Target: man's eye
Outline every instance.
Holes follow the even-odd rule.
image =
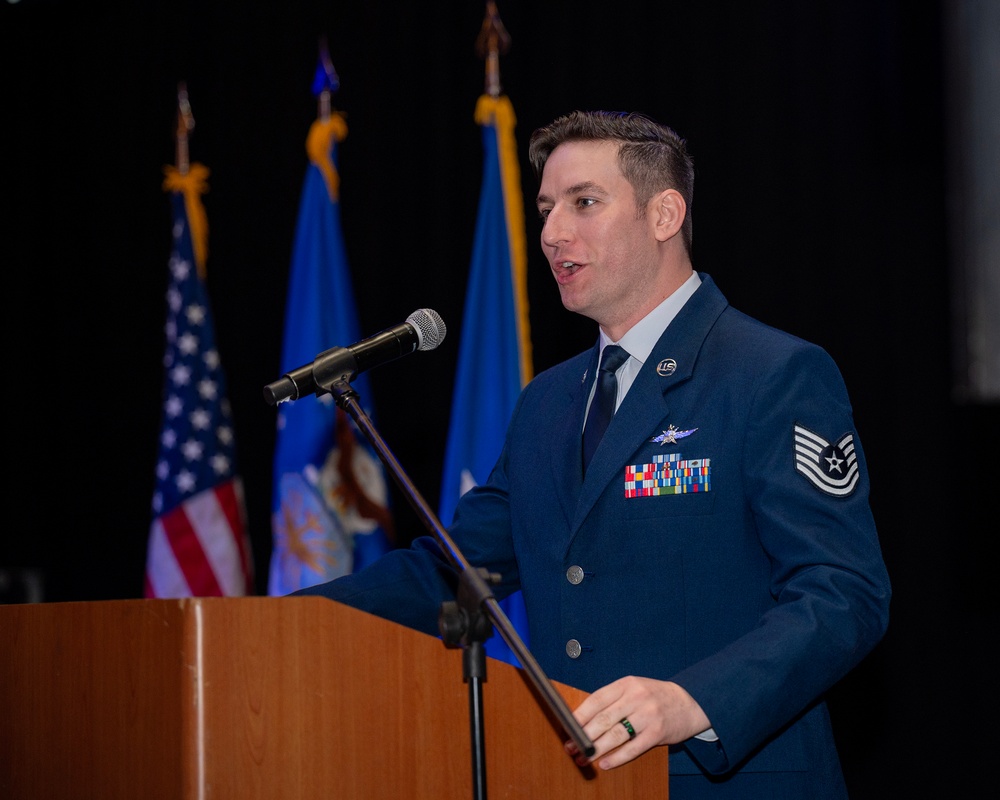
[[[539,217],[543,220],[547,219],[551,209],[547,208],[539,208],[538,211]]]
[[[596,199],[592,198],[580,198],[578,201],[578,205],[585,207],[589,207],[597,203]]]

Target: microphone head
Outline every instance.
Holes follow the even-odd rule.
[[[446,327],[442,317],[435,311],[427,308],[415,311],[408,316],[406,320],[417,332],[418,342],[417,350],[424,351],[432,350],[439,346],[446,336]]]

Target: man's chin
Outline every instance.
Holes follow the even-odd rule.
[[[578,294],[573,288],[563,285],[559,285],[560,296],[563,306],[569,311],[580,314],[585,314],[585,306]]]

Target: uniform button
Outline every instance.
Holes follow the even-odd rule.
[[[575,659],[581,655],[582,649],[581,645],[577,639],[570,639],[566,645],[566,653],[570,658]]]
[[[584,572],[581,566],[574,565],[567,569],[566,576],[569,582],[574,585],[579,585],[584,580]]]

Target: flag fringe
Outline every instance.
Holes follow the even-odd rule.
[[[339,174],[333,162],[332,153],[334,144],[343,141],[347,135],[347,126],[342,114],[334,113],[325,119],[318,119],[313,122],[307,136],[306,149],[310,162],[318,168],[324,177],[331,202],[337,202],[339,198]]]
[[[529,308],[527,293],[527,249],[523,200],[519,165],[514,134],[516,119],[512,104],[506,95],[495,97],[485,94],[479,97],[475,111],[475,120],[480,126],[492,124],[497,132],[498,151],[511,259],[511,276],[513,285],[519,349],[519,362],[522,388],[533,378],[533,358],[530,333]]]
[[[206,267],[208,251],[208,220],[201,196],[209,191],[207,180],[210,173],[209,169],[200,163],[192,163],[185,174],[175,166],[164,166],[163,190],[170,192],[180,192],[184,199],[198,274],[204,280],[206,276]]]

